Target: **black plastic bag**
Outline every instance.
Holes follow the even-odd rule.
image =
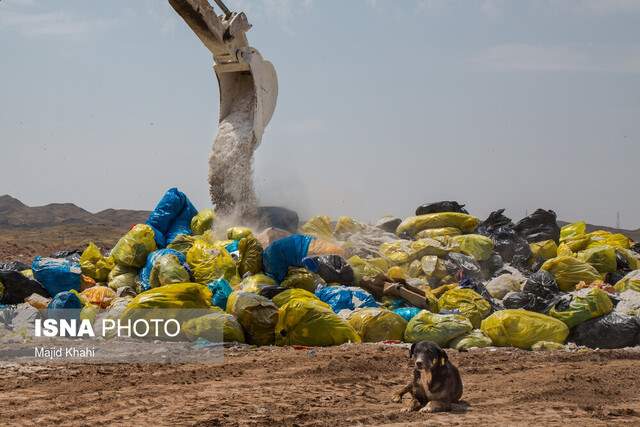
[[[422,205],[417,208],[415,214],[418,215],[422,215],[435,213],[450,212],[454,212],[468,214],[467,210],[463,209],[465,205],[461,205],[455,201],[442,201],[438,202],[432,203]]]
[[[389,216],[388,217],[384,217],[377,221],[375,225],[376,227],[381,229],[384,231],[391,233],[395,233],[397,228],[403,220],[395,217]]]
[[[472,289],[486,300],[488,301],[494,311],[503,309],[502,305],[499,304],[490,294],[482,282],[470,278],[466,278],[461,280],[459,284],[459,288],[464,289]]]
[[[511,219],[507,217],[503,214],[506,209],[500,209],[491,213],[477,228],[476,232],[483,235],[487,236],[491,236],[498,228],[504,227],[513,228],[514,225]]]
[[[271,286],[267,286],[260,289],[259,295],[260,295],[269,299],[271,299],[287,289],[288,288],[277,286],[278,285],[273,285]]]
[[[0,282],[3,286],[2,292],[0,292],[0,304],[10,305],[23,303],[26,298],[35,293],[45,297],[50,297],[50,295],[44,287],[37,281],[28,278],[16,271],[0,270]]]
[[[537,209],[534,213],[522,219],[515,225],[514,230],[529,243],[533,243],[548,240],[553,240],[557,243],[559,243],[560,229],[556,221],[557,217],[555,212],[551,210]]]
[[[497,276],[496,273],[502,269],[504,265],[503,259],[498,253],[494,252],[487,260],[479,262],[481,269],[482,274],[485,280],[488,280],[492,278]]]
[[[449,274],[457,275],[461,278],[481,279],[482,275],[480,265],[476,262],[474,258],[461,253],[451,252],[447,254],[445,261],[445,266]]]
[[[11,261],[13,262],[1,263],[0,264],[0,270],[11,271],[21,271],[28,270],[32,267],[31,266],[19,261]]]
[[[593,348],[611,349],[629,347],[635,346],[639,344],[640,332],[640,323],[637,317],[629,316],[614,312],[612,312],[607,315],[596,318],[585,322],[573,328],[568,340],[577,344]]]
[[[258,207],[258,217],[261,227],[266,228],[273,227],[288,231],[292,233],[298,232],[299,220],[298,214],[294,211],[283,207]]]
[[[635,252],[640,254],[640,242],[635,242],[631,247],[630,249]]]
[[[525,239],[520,236],[511,228],[505,226],[495,229],[490,236],[494,243],[494,250],[500,254],[504,261],[510,263],[519,268],[526,266],[532,254],[529,244]]]
[[[66,259],[73,262],[79,263],[80,258],[83,252],[82,250],[76,249],[66,250],[58,251],[53,253],[48,257],[53,258],[62,259]]]
[[[504,308],[509,309],[523,309],[531,311],[537,311],[533,309],[536,308],[536,299],[535,295],[529,293],[523,292],[509,292],[502,301]]]
[[[539,298],[549,300],[560,294],[560,290],[552,274],[545,270],[541,270],[531,275],[526,281],[523,286],[522,292],[530,293]]]
[[[353,285],[355,281],[354,271],[344,258],[338,255],[323,255],[305,258],[302,263],[310,271],[319,275],[326,283],[348,285]]]

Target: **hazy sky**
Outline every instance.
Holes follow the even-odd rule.
[[[617,210],[624,228],[640,228],[640,0],[539,0],[535,1],[399,0],[226,0],[232,10],[245,10],[254,26],[249,35],[250,42],[275,64],[281,89],[276,113],[256,154],[255,179],[262,203],[292,206],[304,216],[312,214],[352,215],[368,221],[387,213],[407,216],[422,202],[450,199],[466,202],[470,211],[482,217],[501,206],[516,220],[538,207],[555,209],[560,218],[615,226]],[[109,207],[151,209],[166,188],[177,185],[201,208],[208,206],[207,158],[217,127],[218,91],[210,54],[164,0],[0,0],[0,194],[8,193],[33,206],[53,202],[73,202],[94,212]]]

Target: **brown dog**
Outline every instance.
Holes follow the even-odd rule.
[[[448,359],[447,353],[435,343],[426,341],[412,344],[409,355],[414,367],[413,380],[392,397],[394,402],[400,402],[405,393],[412,394],[412,404],[406,411],[435,412],[450,411],[452,404],[459,402],[463,392],[463,384],[458,370]]]

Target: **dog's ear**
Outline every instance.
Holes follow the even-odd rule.
[[[438,364],[441,366],[445,366],[448,361],[448,356],[446,352],[442,349],[439,349],[439,353]]]
[[[416,344],[417,343],[413,343],[410,348],[409,355],[410,360],[414,355],[414,352]]]

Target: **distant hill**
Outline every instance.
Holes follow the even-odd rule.
[[[150,212],[122,209],[108,209],[94,214],[71,203],[55,203],[42,206],[31,207],[8,195],[2,195],[0,199],[0,228],[14,227],[37,228],[61,225],[101,225],[118,227],[145,222]]]

